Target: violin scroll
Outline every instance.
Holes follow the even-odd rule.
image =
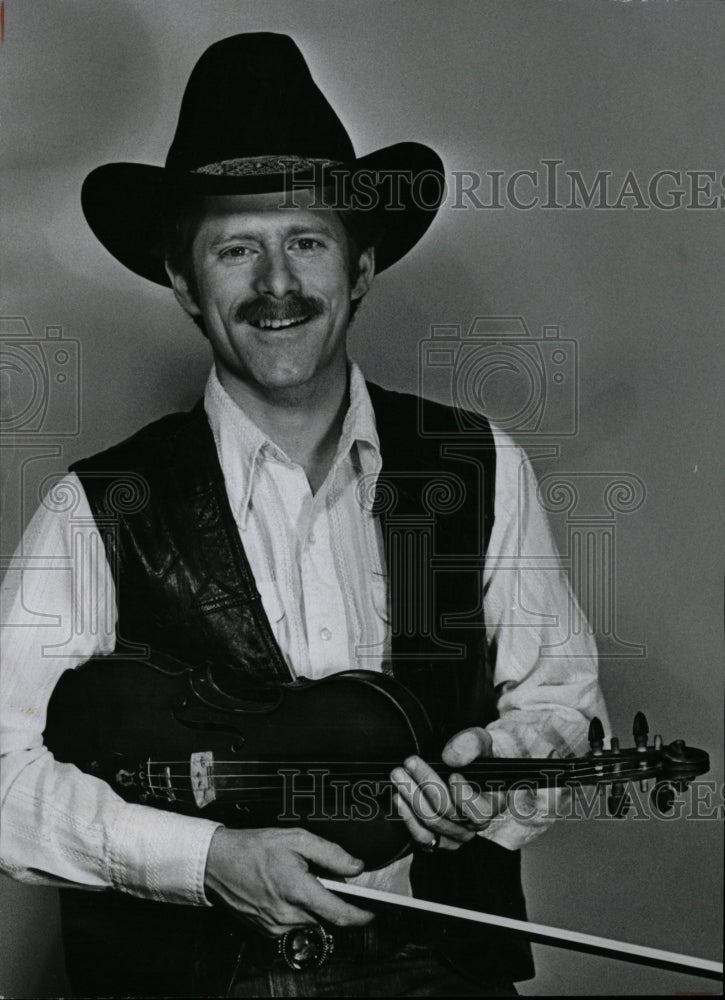
[[[707,772],[710,766],[709,757],[705,751],[689,746],[681,738],[664,745],[661,735],[655,735],[652,744],[648,744],[649,726],[643,712],[637,712],[633,725],[634,748],[621,751],[619,739],[611,737],[610,749],[603,750],[603,731],[600,720],[593,719],[589,728],[590,756],[605,765],[601,772],[602,780],[608,781],[611,785],[607,801],[608,812],[614,818],[624,818],[629,811],[632,803],[627,791],[625,781],[638,779],[642,791],[649,791],[649,778],[654,778],[655,783],[650,793],[651,804],[661,815],[673,812],[675,794],[685,790],[693,779]]]

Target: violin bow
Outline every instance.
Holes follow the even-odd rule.
[[[454,906],[399,895],[389,892],[321,878],[320,883],[330,891],[398,906],[402,905],[417,910],[499,927],[516,934],[521,934],[534,941],[558,947],[604,955],[618,959],[680,972],[690,972],[709,979],[722,979],[724,964],[710,960],[617,940]]]

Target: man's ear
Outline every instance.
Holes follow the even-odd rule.
[[[360,254],[357,279],[351,293],[351,299],[354,300],[361,298],[367,293],[372,283],[375,273],[375,251],[373,247],[369,247]]]
[[[180,273],[172,269],[167,259],[165,262],[165,268],[171,282],[175,297],[186,313],[193,318],[197,318],[201,315],[201,311],[190,289],[188,280]]]

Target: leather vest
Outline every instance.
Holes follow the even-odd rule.
[[[225,683],[253,695],[255,688],[290,679],[290,672],[272,633],[230,508],[211,430],[201,400],[191,411],[162,418],[115,447],[72,466],[83,484],[117,584],[117,650],[134,654],[149,646],[193,664],[214,662]],[[427,710],[441,744],[454,733],[470,725],[484,725],[497,716],[483,617],[483,563],[494,516],[495,450],[489,425],[446,407],[368,384],[381,445],[382,471],[376,484],[360,482],[380,519],[385,545],[390,597],[393,674],[418,696]],[[98,965],[102,948],[139,959],[148,948],[145,995],[152,995],[154,962],[163,975],[163,950],[172,947],[174,967],[199,954],[201,940],[238,938],[245,932],[224,914],[103,894],[72,891],[61,893],[70,980],[87,991],[103,987],[102,969],[88,976],[90,954]],[[415,896],[524,919],[526,915],[520,879],[520,857],[478,836],[457,851],[415,855],[410,874]],[[430,942],[486,982],[521,980],[534,974],[528,945],[491,929],[461,921],[431,924]],[[166,978],[162,991],[172,994],[175,986]]]

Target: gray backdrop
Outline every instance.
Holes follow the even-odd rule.
[[[623,480],[623,502],[601,511],[593,494],[579,511],[596,539],[616,536],[615,592],[606,598],[616,623],[600,623],[603,684],[616,730],[626,744],[635,709],[647,711],[653,730],[710,749],[715,780],[722,781],[719,470],[723,233],[723,65],[725,8],[716,0],[565,0],[449,2],[170,0],[9,0],[5,6],[3,188],[3,351],[28,362],[4,371],[3,555],[11,552],[46,477],[166,412],[190,404],[202,390],[209,363],[208,348],[168,293],[123,270],[93,239],[79,208],[79,186],[93,166],[111,160],[162,162],[174,129],[180,96],[192,65],[209,43],[240,30],[277,30],[293,34],[362,153],[405,138],[427,142],[441,151],[448,171],[542,171],[541,159],[557,159],[591,183],[597,171],[610,170],[615,198],[630,169],[643,189],[657,171],[715,170],[717,181],[696,198],[716,208],[694,208],[691,192],[678,209],[634,208],[635,198],[624,199],[624,210],[517,208],[503,197],[504,209],[457,207],[451,196],[424,242],[376,284],[354,326],[353,349],[368,375],[393,388],[414,389],[418,383],[418,346],[436,323],[467,328],[477,315],[522,316],[536,339],[545,325],[557,325],[566,347],[568,387],[575,378],[580,397],[557,393],[545,348],[539,348],[548,395],[544,431],[566,430],[576,402],[576,434],[526,439],[535,451],[543,440],[559,448],[536,462],[539,475],[585,473],[588,489]],[[717,824],[709,820],[631,821],[560,824],[524,853],[531,919],[716,959],[721,937],[721,861]],[[64,990],[54,890],[27,888],[3,879],[0,912],[0,993],[7,996],[56,995]],[[699,979],[539,946],[537,978],[523,989],[537,995],[654,994],[714,987]],[[556,514],[554,528],[566,554],[577,511]],[[41,378],[53,389],[37,406],[32,400]],[[54,328],[69,342],[59,362]],[[523,202],[532,192],[524,177],[515,191]]]

